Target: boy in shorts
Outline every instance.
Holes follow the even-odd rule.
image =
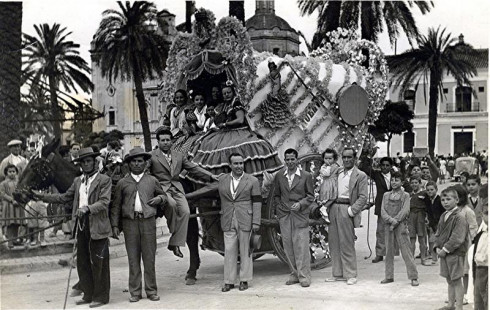
[[[463,298],[464,292],[462,279],[464,274],[464,261],[470,240],[469,239],[468,226],[464,217],[457,205],[459,201],[457,192],[453,188],[449,188],[442,191],[441,203],[446,210],[442,215],[438,225],[434,247],[440,260],[440,275],[445,278],[448,284],[448,305],[441,308],[439,310],[463,309]]]

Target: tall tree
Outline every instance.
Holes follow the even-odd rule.
[[[422,14],[428,13],[433,5],[432,1],[343,1],[313,0],[297,0],[302,15],[310,15],[318,11],[317,30],[313,37],[312,44],[313,49],[319,48],[328,31],[336,30],[338,27],[361,29],[361,38],[376,42],[379,36],[383,31],[383,26],[385,23],[391,44],[394,45],[400,33],[400,27],[411,42],[416,39],[419,33],[412,14],[411,9],[415,6],[419,9]]]
[[[420,82],[423,81],[424,91],[428,80],[429,93],[428,138],[428,143],[430,155],[433,156],[434,152],[436,133],[439,96],[443,96],[443,77],[445,72],[450,75],[456,80],[458,85],[466,84],[471,85],[469,78],[477,74],[477,70],[471,61],[471,55],[475,55],[476,51],[468,44],[454,44],[458,38],[452,38],[450,33],[446,34],[445,29],[436,28],[438,29],[430,28],[427,36],[420,36],[417,41],[418,48],[410,50],[402,54],[389,57],[388,64],[393,77],[392,84],[400,86],[400,98],[405,91],[411,88],[417,89]]]
[[[120,11],[112,10],[103,11],[103,18],[95,35],[95,60],[101,71],[102,76],[113,80],[118,79],[129,81],[134,81],[146,152],[151,150],[151,136],[148,119],[147,107],[144,96],[143,87],[143,81],[158,77],[162,77],[168,54],[168,47],[162,36],[157,32],[152,23],[157,17],[157,10],[155,4],[144,1],[137,1],[131,5],[128,0],[124,4],[118,0]]]
[[[85,92],[90,92],[94,88],[90,78],[91,69],[87,63],[79,54],[80,45],[66,39],[72,32],[67,32],[66,28],[61,28],[60,24],[54,23],[52,27],[46,24],[33,25],[38,37],[24,34],[26,48],[23,55],[26,59],[25,63],[26,67],[25,70],[30,79],[36,84],[41,80],[48,82],[50,96],[52,124],[55,138],[61,138],[62,132],[61,126],[64,118],[60,111],[60,103],[58,100],[57,90],[62,86],[66,91],[78,93],[79,89]]]
[[[373,126],[370,126],[369,131],[378,141],[387,141],[387,153],[390,157],[390,146],[393,135],[400,135],[406,131],[410,131],[413,127],[411,121],[414,117],[414,113],[410,110],[408,105],[404,102],[394,102],[388,101],[379,115]]]

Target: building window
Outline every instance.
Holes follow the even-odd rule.
[[[273,48],[273,54],[275,55],[279,55],[279,53],[280,49],[278,48]]]
[[[409,153],[413,152],[414,143],[415,139],[415,135],[414,133],[410,131],[411,132],[405,132],[403,135],[403,152],[405,153]]]
[[[415,90],[406,90],[404,93],[404,100],[407,105],[408,105],[410,110],[413,111],[414,111],[415,105],[415,97],[416,93]]]
[[[472,95],[472,88],[467,86],[460,86],[455,89],[456,102],[456,111],[458,112],[462,112],[471,111]]]
[[[110,107],[108,113],[108,126],[115,126],[116,124],[116,113],[114,108],[112,107]]]
[[[478,89],[479,92],[484,92],[484,87],[482,86],[481,85]]]
[[[448,88],[443,88],[443,92],[444,94],[448,94],[449,91]]]

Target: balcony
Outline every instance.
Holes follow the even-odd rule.
[[[480,103],[478,102],[472,102],[470,103],[465,103],[459,104],[453,103],[446,103],[444,112],[442,113],[455,113],[474,112],[482,112],[482,110],[480,107]]]

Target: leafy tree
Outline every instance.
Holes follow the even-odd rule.
[[[167,45],[163,37],[158,32],[151,29],[151,22],[158,17],[155,4],[144,1],[136,1],[131,5],[127,0],[124,6],[121,1],[117,1],[120,11],[112,10],[103,11],[103,18],[95,35],[95,61],[100,69],[102,76],[111,80],[119,79],[134,82],[146,152],[151,150],[151,136],[148,119],[147,106],[144,96],[143,87],[143,81],[163,76],[167,55]]]
[[[418,48],[410,50],[402,54],[389,57],[388,63],[393,79],[392,81],[393,85],[400,85],[400,98],[405,91],[413,87],[417,89],[421,80],[425,86],[429,82],[428,144],[430,156],[434,156],[434,152],[436,133],[439,96],[443,96],[443,76],[445,71],[455,79],[458,85],[466,84],[471,85],[469,78],[477,74],[477,70],[468,56],[474,55],[476,52],[469,44],[454,44],[458,38],[452,38],[450,33],[445,35],[445,29],[436,28],[438,29],[430,28],[427,36],[420,36],[417,41]]]
[[[411,131],[413,127],[411,121],[414,117],[414,113],[410,110],[408,105],[404,102],[395,102],[387,101],[387,102],[373,126],[370,126],[369,131],[375,138],[378,141],[387,141],[387,153],[390,157],[390,145],[393,135],[400,135],[407,131]]]
[[[26,58],[25,65],[26,78],[32,80],[34,84],[39,84],[39,81],[46,81],[49,86],[49,95],[51,106],[51,114],[54,134],[55,138],[61,138],[62,130],[61,125],[63,118],[60,112],[57,90],[62,86],[66,91],[78,93],[78,88],[85,92],[89,92],[93,89],[93,85],[89,76],[91,71],[90,67],[84,59],[79,56],[79,50],[80,45],[66,39],[72,32],[66,32],[66,28],[61,28],[60,24],[54,23],[51,28],[47,23],[40,25],[33,25],[38,37],[35,37],[24,33],[25,47],[23,56]]]
[[[401,29],[410,41],[416,39],[419,34],[411,10],[415,6],[420,10],[422,14],[428,13],[433,5],[432,1],[332,1],[324,0],[320,1],[312,0],[297,0],[302,15],[310,15],[318,10],[317,29],[312,41],[312,48],[315,49],[320,46],[327,33],[340,27],[348,29],[349,28],[361,29],[361,38],[376,42],[379,36],[383,31],[383,22],[386,26],[391,44],[394,45]]]

